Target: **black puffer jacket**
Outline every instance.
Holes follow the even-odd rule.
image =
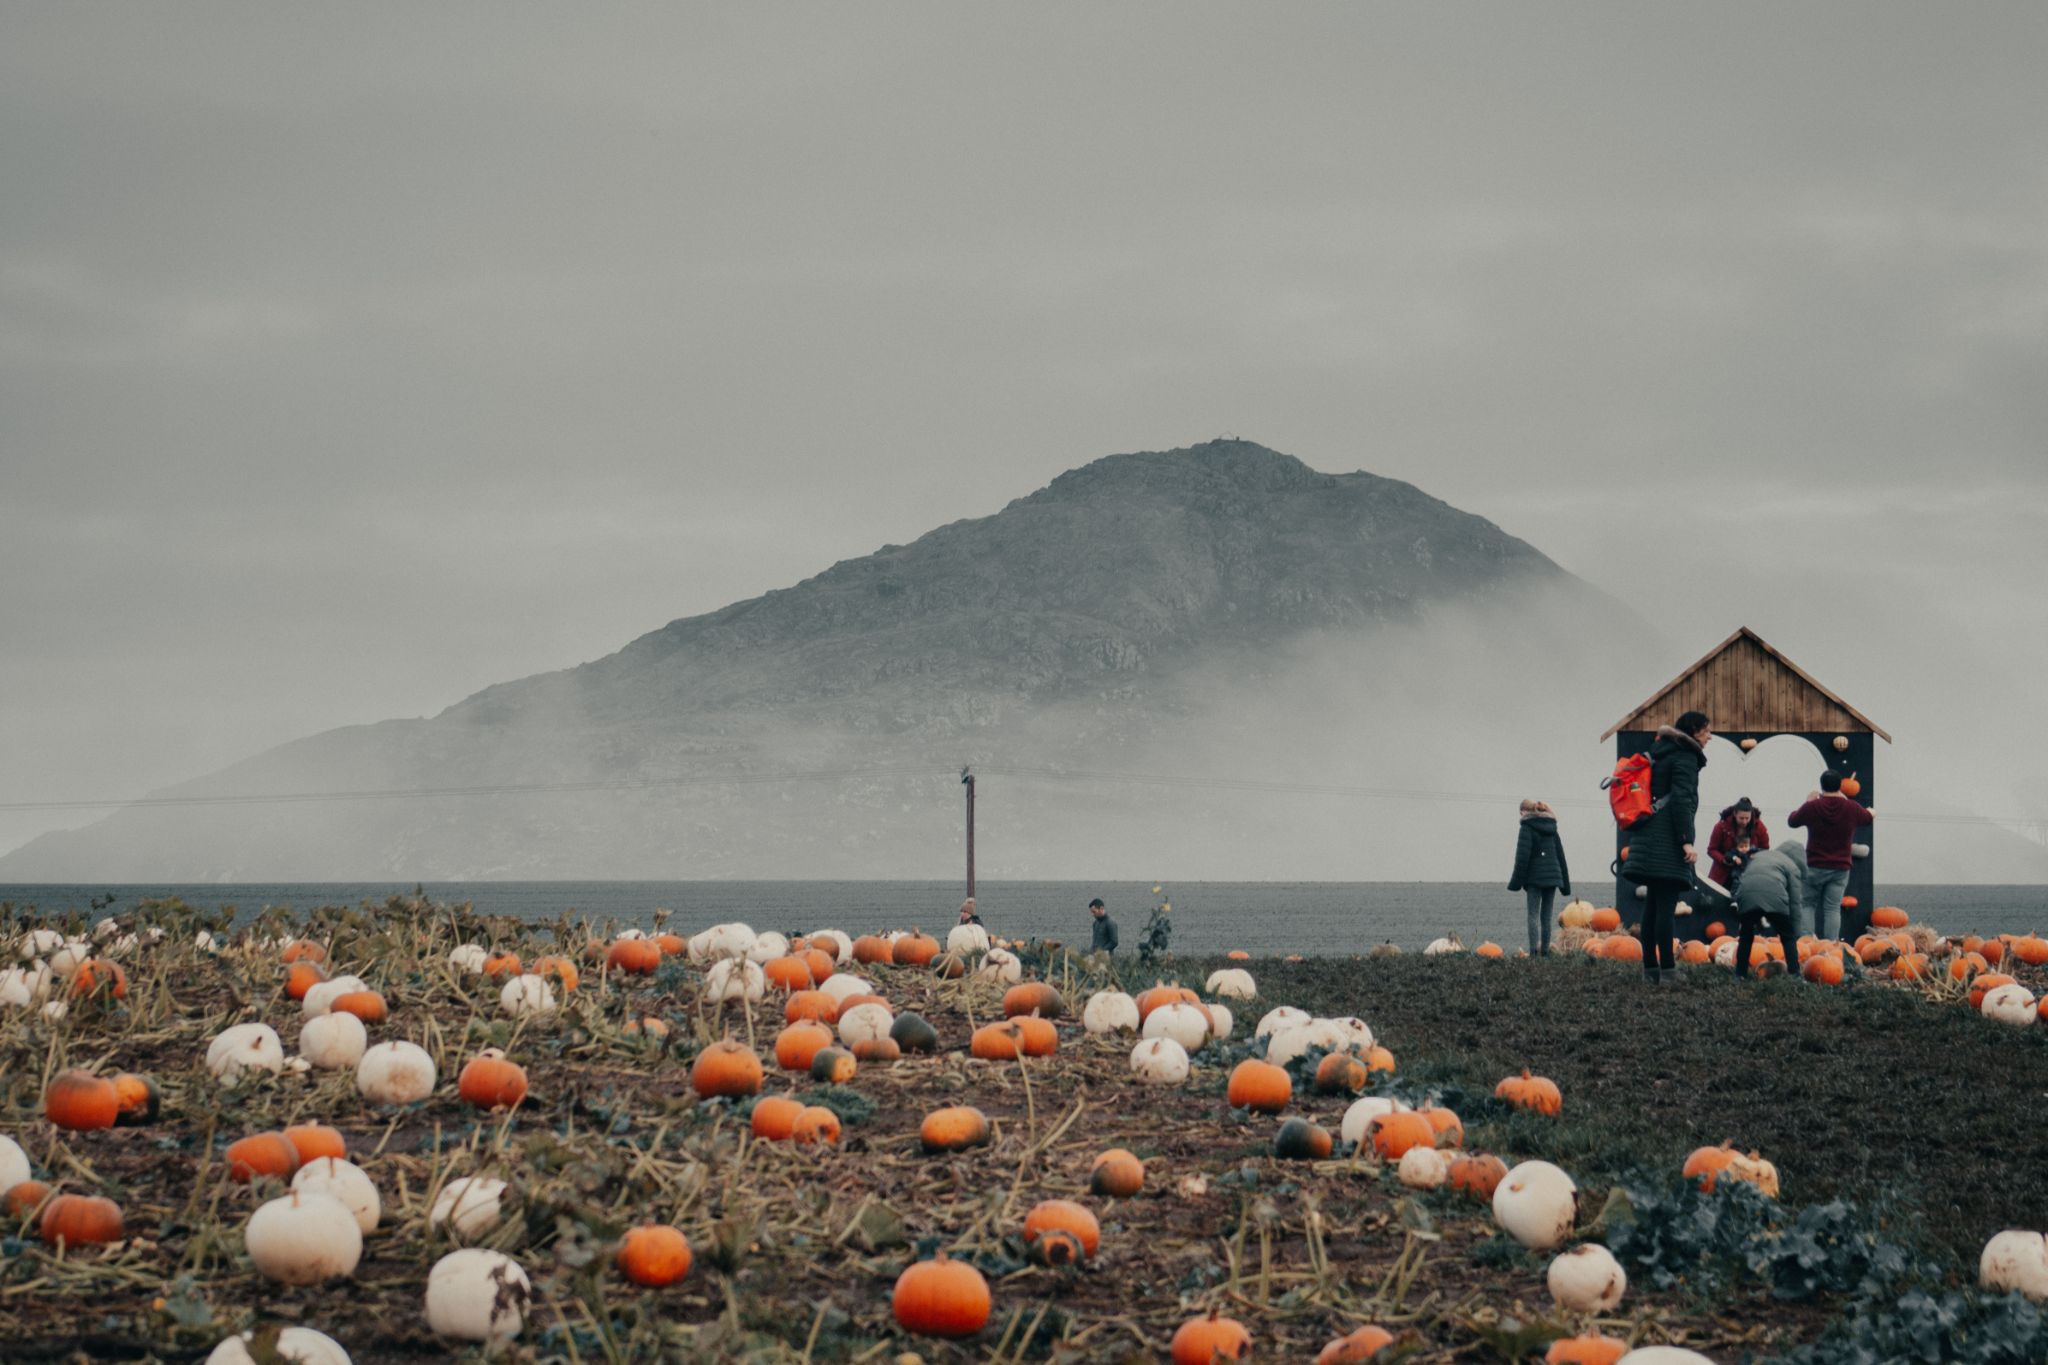
[[[1556,819],[1550,815],[1532,814],[1522,818],[1514,867],[1508,891],[1555,889],[1570,895],[1570,881],[1564,848],[1558,836]]]
[[[1628,857],[1621,867],[1621,876],[1637,884],[1658,881],[1692,884],[1694,869],[1683,860],[1683,846],[1696,843],[1696,820],[1699,801],[1699,773],[1707,761],[1699,742],[1668,725],[1659,729],[1649,755],[1652,764],[1651,795],[1658,806],[1648,818],[1627,832]]]

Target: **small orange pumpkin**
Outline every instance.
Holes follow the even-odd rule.
[[[882,1062],[894,1062],[901,1058],[902,1050],[898,1042],[890,1036],[876,1039],[863,1039],[854,1043],[851,1049],[853,1057],[861,1063]]]
[[[1806,960],[1801,969],[1801,976],[1810,982],[1823,985],[1839,985],[1843,982],[1845,974],[1844,964],[1838,956],[1817,952]]]
[[[833,954],[817,947],[811,947],[804,950],[801,955],[809,969],[814,986],[820,986],[836,972],[836,959]]]
[[[764,1096],[754,1104],[750,1120],[751,1130],[756,1138],[773,1141],[784,1141],[791,1137],[805,1106],[796,1100],[779,1096]]]
[[[1880,906],[1873,909],[1870,916],[1870,924],[1877,928],[1891,930],[1907,928],[1909,917],[1906,911],[1900,908],[1891,906]]]
[[[835,1023],[840,1009],[837,999],[830,994],[819,990],[800,989],[791,992],[785,1007],[785,1022],[789,1024],[811,1021],[829,1025]]]
[[[1438,1106],[1427,1106],[1418,1111],[1430,1125],[1435,1135],[1435,1145],[1439,1147],[1462,1147],[1464,1132],[1461,1120],[1452,1110]]]
[[[989,1318],[992,1302],[987,1281],[975,1267],[941,1256],[912,1264],[898,1278],[892,1294],[892,1313],[899,1327],[912,1334],[953,1338],[969,1337],[982,1330]]]
[[[768,960],[762,967],[766,983],[776,989],[794,994],[812,992],[813,983],[810,968],[803,958],[795,955],[786,955]]]
[[[1426,1117],[1411,1110],[1377,1115],[1369,1124],[1367,1132],[1375,1152],[1383,1159],[1397,1161],[1410,1149],[1416,1147],[1435,1147],[1437,1131]]]
[[[606,969],[628,975],[651,975],[660,968],[663,956],[660,947],[652,941],[644,938],[615,940],[606,952]]]
[[[1123,1148],[1112,1148],[1098,1155],[1092,1164],[1090,1176],[1090,1189],[1094,1194],[1115,1198],[1133,1198],[1142,1190],[1145,1171],[1143,1163],[1132,1153]]]
[[[287,972],[286,985],[287,995],[294,1000],[302,1000],[312,987],[326,980],[328,976],[326,969],[317,961],[306,960],[293,963]]]
[[[1452,1189],[1465,1192],[1477,1202],[1489,1204],[1499,1183],[1508,1174],[1505,1162],[1497,1156],[1473,1153],[1453,1158],[1449,1165],[1449,1183]]]
[[[262,1175],[287,1181],[300,1165],[298,1150],[284,1134],[276,1132],[263,1132],[245,1137],[228,1146],[223,1155],[230,1177],[238,1183],[248,1183]]]
[[[547,955],[537,959],[533,965],[533,973],[544,978],[553,977],[565,993],[575,991],[580,983],[580,973],[574,962],[569,958],[558,955]]]
[[[973,1033],[970,1042],[970,1052],[973,1057],[986,1060],[1013,1060],[1024,1052],[1024,1033],[1019,1021],[1007,1020],[982,1026]]]
[[[150,1077],[134,1073],[120,1073],[114,1079],[118,1108],[116,1126],[123,1127],[141,1126],[155,1121],[159,1113],[160,1097],[157,1083]]]
[[[1395,1340],[1394,1336],[1384,1328],[1371,1324],[1361,1326],[1347,1335],[1328,1342],[1317,1355],[1314,1365],[1353,1365],[1368,1360]]]
[[[1355,1094],[1363,1090],[1370,1080],[1370,1073],[1366,1062],[1352,1053],[1339,1051],[1327,1054],[1318,1065],[1313,1082],[1314,1091],[1321,1094]]]
[[[1018,1029],[1023,1054],[1032,1057],[1045,1057],[1055,1055],[1058,1048],[1058,1029],[1049,1019],[1033,1015],[1025,1015],[1010,1021]]]
[[[76,1246],[110,1243],[120,1240],[124,1233],[122,1210],[113,1200],[102,1197],[64,1194],[48,1200],[44,1205],[39,1225],[39,1235],[44,1244]]]
[[[1545,1357],[1545,1365],[1616,1365],[1629,1351],[1628,1342],[1598,1333],[1554,1340]]]
[[[958,1151],[986,1145],[991,1135],[989,1120],[979,1109],[971,1106],[950,1106],[933,1111],[926,1116],[920,1127],[920,1143],[926,1153]]]
[[[1543,1077],[1534,1077],[1526,1067],[1519,1077],[1506,1077],[1496,1087],[1495,1096],[1514,1107],[1527,1109],[1546,1116],[1555,1117],[1561,1114],[1561,1091],[1554,1081]]]
[[[114,1127],[119,1118],[121,1109],[118,1091],[113,1081],[73,1068],[60,1073],[52,1079],[46,1091],[44,1112],[46,1119],[59,1128],[75,1131],[87,1131]]]
[[[819,1024],[804,1022],[787,1026],[779,1032],[774,1042],[774,1053],[778,1066],[788,1071],[804,1071],[809,1069],[819,1052],[834,1043],[834,1036],[831,1030]]]
[[[1284,1122],[1276,1134],[1274,1144],[1274,1155],[1280,1159],[1299,1160],[1324,1160],[1330,1157],[1334,1149],[1334,1139],[1326,1129],[1305,1119],[1292,1117]]]
[[[375,990],[345,992],[331,1002],[331,1010],[354,1015],[366,1023],[375,1023],[384,1020],[388,1014],[388,1008],[385,998]]]
[[[1247,1059],[1238,1064],[1231,1073],[1227,1086],[1226,1099],[1231,1106],[1262,1113],[1277,1113],[1285,1109],[1292,1099],[1292,1079],[1283,1067],[1257,1059]],[[1340,1054],[1331,1054],[1325,1061],[1335,1060]],[[1359,1065],[1358,1069],[1362,1078],[1363,1068]]]
[[[0,1195],[0,1207],[11,1220],[20,1220],[37,1210],[52,1193],[52,1187],[42,1181],[25,1180],[16,1184]]]
[[[346,1139],[337,1129],[320,1124],[310,1123],[286,1127],[282,1135],[293,1147],[301,1166],[322,1158],[347,1159]]]
[[[458,1077],[458,1092],[461,1099],[477,1108],[488,1111],[503,1108],[514,1108],[522,1102],[528,1091],[528,1079],[522,1067],[494,1049],[467,1062]]]
[[[629,1281],[642,1286],[658,1288],[677,1283],[688,1275],[693,1259],[687,1240],[680,1230],[672,1226],[649,1224],[630,1229],[621,1240],[616,1257],[616,1264]]]
[[[281,954],[281,962],[288,965],[304,961],[319,963],[326,961],[328,955],[325,946],[315,941],[301,939],[293,941],[285,946]]]
[[[1026,1249],[1047,1265],[1069,1264],[1092,1258],[1098,1249],[1100,1240],[1100,1226],[1094,1215],[1080,1204],[1064,1199],[1046,1199],[1032,1208],[1025,1219],[1022,1236]],[[1063,1238],[1047,1234],[1066,1234]]]
[[[1366,1066],[1369,1074],[1375,1072],[1395,1073],[1396,1068],[1395,1058],[1390,1050],[1383,1046],[1375,1045],[1365,1055]]]
[[[486,960],[483,967],[483,974],[495,980],[502,980],[523,974],[523,966],[518,954],[508,951],[491,954]]]
[[[652,939],[659,951],[664,957],[680,955],[687,951],[687,942],[681,937],[671,932],[662,932],[654,935]]]
[[[124,970],[116,963],[104,959],[90,958],[81,963],[73,975],[70,988],[71,996],[88,996],[103,990],[116,1000],[125,999],[128,993],[128,981]]]
[[[1013,1018],[1035,1013],[1048,1019],[1059,1018],[1066,1007],[1058,991],[1044,982],[1024,982],[1011,987],[1005,993],[1001,1004],[1005,1017]]]
[[[828,1046],[819,1050],[813,1058],[809,1073],[814,1081],[830,1084],[843,1084],[851,1081],[857,1073],[858,1063],[853,1053],[841,1047]]]
[[[1213,1308],[1207,1316],[1190,1320],[1177,1329],[1170,1343],[1172,1365],[1217,1365],[1222,1362],[1250,1359],[1252,1340],[1247,1329],[1238,1321],[1220,1316]]]
[[[798,1116],[791,1133],[791,1140],[798,1145],[818,1143],[837,1144],[841,1136],[841,1124],[837,1116],[831,1109],[820,1106],[808,1106]]]
[[[1591,927],[1595,932],[1610,933],[1620,929],[1622,920],[1617,909],[1610,907],[1604,907],[1593,910],[1590,922]]]
[[[894,961],[896,965],[926,967],[941,951],[941,946],[936,938],[915,931],[904,938],[897,940],[894,946]]]
[[[743,1044],[727,1038],[705,1048],[693,1062],[690,1077],[691,1088],[700,1098],[739,1097],[758,1093],[763,1082],[763,1069],[759,1058]]]

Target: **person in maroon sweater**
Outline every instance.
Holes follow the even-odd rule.
[[[1859,803],[1840,794],[1841,775],[1829,770],[1822,774],[1820,790],[1809,793],[1807,801],[1788,816],[1788,826],[1808,830],[1807,902],[1813,907],[1815,936],[1823,940],[1835,939],[1839,930],[1839,913],[1853,860],[1852,847],[1856,830],[1873,824],[1874,814]]]

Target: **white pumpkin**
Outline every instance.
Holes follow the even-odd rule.
[[[447,959],[451,967],[459,972],[467,974],[479,974],[483,971],[489,955],[484,946],[474,943],[464,943],[451,950]]]
[[[501,1252],[468,1247],[443,1256],[431,1269],[425,1298],[425,1313],[429,1328],[440,1336],[469,1341],[506,1341],[519,1335],[532,1294],[529,1279],[519,1264]]]
[[[1132,1070],[1143,1080],[1150,1083],[1166,1085],[1177,1085],[1185,1081],[1189,1072],[1189,1059],[1186,1050],[1177,1042],[1169,1038],[1157,1037],[1139,1043],[1131,1053],[1130,1062]]]
[[[1234,1017],[1231,1011],[1224,1005],[1212,1003],[1205,1007],[1211,1019],[1210,1036],[1217,1041],[1228,1040],[1234,1027]]]
[[[1576,900],[1566,904],[1560,913],[1560,926],[1567,928],[1590,928],[1595,908],[1590,901]]]
[[[1281,1006],[1267,1012],[1260,1020],[1254,1031],[1255,1038],[1266,1038],[1283,1029],[1304,1026],[1312,1022],[1312,1017],[1306,1012],[1290,1006]]]
[[[25,961],[45,959],[63,947],[66,941],[63,934],[55,930],[43,928],[27,930],[17,941],[15,947],[18,958]]]
[[[1148,1039],[1169,1038],[1189,1053],[1200,1049],[1211,1037],[1212,1021],[1205,1007],[1183,1001],[1154,1008],[1145,1018],[1140,1031],[1142,1037]]]
[[[1596,1243],[1584,1243],[1560,1254],[1550,1264],[1547,1274],[1547,1286],[1554,1301],[1563,1309],[1581,1313],[1610,1312],[1619,1304],[1627,1288],[1627,1274],[1607,1248]]]
[[[858,995],[878,993],[870,981],[852,973],[836,972],[816,988],[832,997],[836,1004]]]
[[[0,1006],[22,1008],[47,998],[51,985],[51,973],[45,964],[36,962],[24,967],[0,971]]]
[[[334,1001],[344,994],[370,989],[360,977],[352,975],[344,975],[314,984],[306,993],[301,1002],[303,1015],[307,1018],[321,1017],[330,1012]]]
[[[201,929],[195,935],[194,946],[200,951],[212,954],[218,954],[220,950],[219,945],[213,933],[209,930]]]
[[[1671,1346],[1651,1346],[1634,1349],[1620,1358],[1616,1365],[1716,1365],[1710,1358],[1687,1349]]]
[[[1340,1124],[1340,1137],[1346,1142],[1357,1146],[1365,1141],[1368,1129],[1372,1121],[1384,1115],[1407,1110],[1409,1106],[1398,1100],[1387,1097],[1367,1096],[1354,1101],[1345,1112]]]
[[[500,994],[500,1007],[502,1012],[513,1017],[539,1016],[553,1012],[557,1006],[555,995],[547,980],[539,975],[528,973],[511,978],[505,982]]]
[[[467,1238],[479,1237],[496,1228],[502,1220],[506,1181],[491,1177],[473,1176],[452,1179],[443,1186],[429,1212],[428,1225],[431,1230],[447,1223],[457,1235]]]
[[[1713,961],[1715,965],[1726,968],[1732,968],[1735,962],[1737,950],[1739,945],[1737,941],[1730,941],[1719,944],[1713,951]]]
[[[747,958],[758,937],[752,929],[743,923],[731,922],[714,926],[703,934],[702,956],[713,961]]]
[[[750,960],[760,965],[788,954],[789,944],[787,937],[776,931],[766,931],[757,935],[746,955]]]
[[[51,999],[42,1005],[40,1012],[44,1019],[54,1022],[63,1020],[68,1014],[69,1003],[62,999]]]
[[[253,1268],[267,1278],[288,1285],[310,1285],[354,1273],[362,1252],[361,1231],[355,1213],[330,1195],[295,1190],[258,1208],[248,1221],[243,1236]]]
[[[1408,1149],[1401,1158],[1397,1168],[1398,1177],[1403,1186],[1423,1190],[1435,1190],[1445,1184],[1449,1176],[1449,1161],[1436,1147],[1416,1146]]]
[[[1459,936],[1454,933],[1434,940],[1424,949],[1424,955],[1431,956],[1456,954],[1466,951]]]
[[[1022,981],[1022,960],[1005,948],[993,947],[987,951],[977,972],[979,976],[992,979],[1007,985]]]
[[[1205,984],[1206,993],[1224,998],[1240,1000],[1251,1000],[1256,998],[1256,986],[1248,970],[1231,968],[1218,970],[1211,973]]]
[[[706,1001],[714,1003],[737,1001],[753,1002],[763,998],[766,990],[765,973],[759,965],[740,957],[728,957],[715,962],[706,973],[704,993]]]
[[[92,945],[82,940],[71,940],[65,942],[48,956],[48,964],[52,973],[61,980],[69,980],[92,954]]]
[[[1347,1034],[1331,1020],[1313,1020],[1307,1024],[1281,1030],[1270,1036],[1267,1041],[1266,1061],[1283,1067],[1316,1047],[1332,1051],[1348,1048]]]
[[[247,1075],[261,1073],[278,1074],[284,1067],[284,1051],[277,1033],[265,1023],[246,1023],[227,1028],[210,1043],[205,1059],[206,1068],[224,1085],[233,1085]]]
[[[2037,1016],[2035,996],[2022,985],[2013,983],[1998,986],[1985,994],[1980,1005],[1980,1012],[1985,1018],[2016,1027],[2025,1027],[2033,1024]]]
[[[94,941],[102,942],[117,937],[121,932],[120,922],[111,916],[106,916],[97,921],[92,928],[91,935]]]
[[[837,1021],[838,1034],[842,1042],[849,1047],[861,1042],[878,1041],[889,1037],[894,1020],[893,1012],[884,1004],[870,1002],[855,1006],[841,1014]]]
[[[1995,1235],[1986,1243],[1980,1258],[1980,1284],[1984,1289],[2001,1292],[2017,1291],[2036,1302],[2048,1300],[2048,1241],[2041,1233],[2021,1230],[2006,1230]]]
[[[1527,1249],[1548,1251],[1558,1248],[1570,1234],[1577,1214],[1577,1186],[1565,1172],[1549,1162],[1527,1160],[1511,1169],[1499,1182],[1492,1201],[1494,1215],[1500,1227]]]
[[[344,1012],[330,1012],[303,1024],[299,1039],[299,1052],[312,1066],[324,1070],[351,1070],[358,1064],[367,1048],[367,1032],[363,1021],[356,1015]]]
[[[819,948],[832,954],[836,963],[844,963],[853,957],[853,940],[848,934],[836,929],[824,929],[811,932],[805,936],[808,946]]]
[[[986,953],[990,948],[989,936],[983,926],[971,924],[957,924],[949,931],[946,941],[946,948],[948,952],[965,957]]]
[[[26,1154],[15,1140],[0,1134],[0,1197],[15,1186],[31,1178],[31,1167]]]
[[[648,935],[646,930],[635,927],[629,927],[617,931],[612,937],[613,941],[645,939]]]
[[[357,1089],[367,1098],[376,1103],[395,1105],[415,1102],[430,1096],[437,1082],[437,1071],[431,1056],[418,1045],[403,1041],[389,1041],[367,1048],[355,1069]]]
[[[1373,1047],[1375,1040],[1374,1033],[1363,1020],[1354,1016],[1316,1021],[1328,1025],[1339,1037],[1339,1046],[1362,1055]]]
[[[1139,1026],[1139,1013],[1133,996],[1120,991],[1103,991],[1092,994],[1084,1006],[1082,1018],[1085,1029],[1092,1034],[1106,1034],[1118,1031],[1135,1031]]]
[[[317,1330],[299,1326],[285,1326],[278,1332],[275,1347],[276,1358],[302,1365],[353,1365],[350,1356],[336,1341]],[[252,1331],[225,1340],[218,1344],[206,1359],[205,1365],[256,1365],[255,1357],[244,1343],[254,1340]]]
[[[291,1188],[306,1193],[326,1194],[349,1209],[363,1233],[372,1232],[381,1220],[381,1196],[374,1182],[362,1168],[342,1158],[321,1157],[300,1167],[292,1179]]]

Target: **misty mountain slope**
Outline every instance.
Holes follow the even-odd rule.
[[[1406,484],[1363,473],[1330,475],[1248,441],[1217,441],[1185,450],[1110,456],[1070,472],[989,517],[956,522],[755,599],[667,625],[588,665],[489,687],[434,717],[337,730],[295,742],[172,790],[187,795],[692,779],[646,791],[128,809],[80,831],[45,836],[0,860],[0,879],[902,875],[951,869],[957,842],[960,764],[1173,766],[1284,776],[1292,763],[1324,768],[1340,752],[1365,777],[1397,770],[1389,745],[1414,753],[1424,776],[1443,760],[1413,740],[1525,702],[1529,667],[1575,639],[1582,671],[1604,655],[1594,638],[1629,624],[1625,613],[1527,544]],[[1250,831],[1270,817],[1203,796],[1192,808],[1106,786],[1031,793],[1015,783],[991,812],[992,873],[1169,853],[1177,842],[1213,861],[1212,819]],[[864,775],[801,783],[758,782],[765,773],[906,766],[932,776]],[[1341,875],[1372,875],[1371,858],[1352,857]],[[1300,678],[1336,679],[1304,701]]]

